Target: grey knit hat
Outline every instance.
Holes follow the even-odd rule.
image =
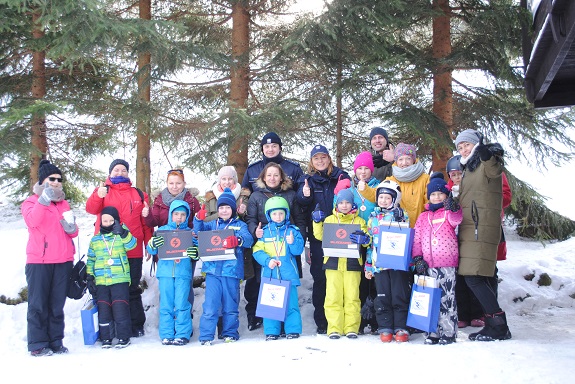
[[[470,129],[466,129],[458,134],[455,140],[455,144],[456,148],[462,142],[468,142],[474,145],[475,145],[479,142],[480,138],[480,134],[476,130]]]

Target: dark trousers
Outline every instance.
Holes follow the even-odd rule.
[[[310,270],[313,279],[312,298],[312,303],[314,307],[314,320],[318,328],[327,329],[327,320],[325,315],[324,306],[326,291],[326,279],[325,272],[323,269],[323,262],[324,254],[321,242],[314,238],[309,238],[310,248],[310,257],[311,261]]]
[[[129,306],[131,321],[131,326],[133,333],[139,330],[143,330],[146,318],[142,301],[142,290],[140,286],[140,281],[142,277],[142,271],[143,257],[138,258],[129,258],[130,272],[131,283],[129,287]]]
[[[464,276],[457,275],[457,280],[455,292],[458,310],[458,316],[459,320],[469,322],[474,319],[478,319],[484,316],[484,311],[479,301],[473,292],[469,287]],[[486,277],[486,282],[494,293],[497,300],[498,292],[498,284],[497,267],[493,277]]]
[[[379,327],[379,333],[386,332],[394,333],[400,330],[407,330],[406,324],[409,304],[411,293],[411,287],[410,280],[412,275],[406,271],[393,270],[389,269],[374,274],[375,284],[377,292],[377,296],[375,300],[375,306],[377,322]]]
[[[69,280],[73,265],[73,261],[54,264],[26,264],[25,272],[28,289],[27,330],[28,351],[33,351],[44,347],[55,348],[62,346],[62,342],[64,335],[64,308]]]
[[[367,298],[369,297],[373,300],[375,300],[377,293],[373,279],[369,280],[365,277],[365,274],[362,270],[361,274],[361,278],[359,290],[360,299],[362,308],[365,303]],[[377,321],[375,317],[370,320],[366,320],[362,318],[360,328],[363,329],[366,325],[370,324],[373,331],[377,329]],[[363,247],[360,247],[360,255],[364,263],[365,263],[367,251],[367,248]]]
[[[467,285],[479,302],[485,314],[494,314],[502,311],[497,300],[497,288],[494,284],[494,277],[476,276],[464,276]]]
[[[96,296],[98,307],[98,320],[101,340],[108,340],[113,338],[113,334],[115,332],[116,337],[120,339],[129,339],[132,335],[132,324],[130,316],[129,293],[129,287],[128,283],[119,283],[108,286],[102,285],[97,285],[97,292]],[[112,322],[114,325],[114,332],[111,329]]]
[[[248,319],[248,321],[255,316],[259,293],[261,278],[261,265],[254,260],[253,259],[253,263],[254,276],[246,280],[244,288],[244,297],[247,302],[245,308]]]

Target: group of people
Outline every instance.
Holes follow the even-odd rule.
[[[475,341],[505,340],[511,337],[505,315],[497,301],[496,262],[502,251],[501,209],[511,200],[503,169],[503,150],[499,144],[484,144],[482,134],[471,129],[460,132],[454,143],[459,154],[448,162],[449,183],[437,172],[430,177],[416,155],[416,147],[407,143],[391,144],[385,129],[377,126],[370,131],[370,150],[356,155],[351,176],[334,164],[325,145],[313,146],[305,173],[298,163],[282,157],[282,138],[270,131],[260,140],[262,159],[248,166],[241,185],[233,165],[221,167],[212,190],[206,193],[203,205],[187,190],[183,170],[174,169],[167,171],[166,185],[150,207],[148,194],[131,185],[128,162],[118,158],[110,164],[108,178],[93,191],[86,203],[86,211],[97,216],[87,260],[88,287],[98,306],[101,347],[128,347],[131,338],[144,336],[145,317],[140,288],[144,250],[155,258],[160,291],[159,334],[163,345],[186,345],[192,336],[193,272],[201,255],[198,249],[198,232],[231,229],[234,233],[223,240],[223,247],[233,251],[233,258],[201,262],[205,278],[205,298],[199,323],[199,342],[210,346],[217,337],[228,343],[239,340],[240,284],[244,281],[248,331],[263,327],[266,340],[297,338],[303,331],[297,291],[302,275],[302,253],[308,240],[310,272],[313,279],[312,300],[317,333],[336,339],[341,337],[356,338],[368,328],[384,342],[406,342],[414,330],[406,325],[413,274],[435,277],[443,291],[437,332],[424,334],[426,344],[448,344],[455,341],[458,327],[482,325],[482,329],[468,337]],[[28,317],[28,349],[34,357],[68,352],[62,343],[64,326],[63,308],[75,251],[73,240],[79,232],[62,190],[63,176],[56,166],[43,159],[34,192],[22,205],[22,212],[29,230],[26,271],[29,294]],[[397,221],[415,230],[410,271],[376,267],[380,224]],[[256,316],[261,277],[277,277],[291,282],[284,322]],[[359,228],[348,236],[350,241],[359,245],[357,256],[330,255],[322,246],[324,224],[357,224]],[[165,243],[162,230],[191,231],[192,243],[180,258],[157,259],[158,252]],[[458,306],[466,309],[466,315],[459,314]]]

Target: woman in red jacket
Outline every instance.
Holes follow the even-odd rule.
[[[145,224],[145,217],[149,215],[148,195],[137,188],[133,187],[128,175],[129,169],[129,163],[122,159],[115,159],[109,166],[109,177],[96,188],[86,202],[86,211],[91,214],[97,215],[95,226],[95,234],[99,231],[101,219],[101,211],[106,206],[113,206],[118,210],[121,222],[127,226],[130,232],[137,240],[137,246],[128,252],[131,279],[130,288],[130,310],[132,326],[132,337],[139,337],[144,335],[145,315],[141,295],[140,281],[142,277],[142,268],[144,248],[152,235],[152,229]]]
[[[63,180],[61,171],[47,160],[41,160],[39,168],[38,181],[33,188],[34,194],[26,199],[21,206],[21,211],[29,233],[29,237],[26,249],[27,257],[25,271],[28,288],[27,333],[28,349],[33,357],[48,356],[54,354],[68,353],[68,349],[63,345],[64,331],[64,309],[70,274],[72,270],[75,251],[73,240],[79,233],[73,216],[65,212],[70,212],[70,204],[66,201],[62,186]]]

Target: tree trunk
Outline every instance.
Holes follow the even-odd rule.
[[[337,167],[342,168],[343,146],[343,127],[342,104],[342,93],[343,91],[341,86],[342,82],[342,65],[340,61],[337,68],[337,85],[338,85],[336,93],[336,163]]]
[[[150,194],[151,190],[151,184],[150,177],[151,173],[150,164],[150,151],[151,147],[149,119],[144,117],[137,122],[137,137],[136,141],[137,145],[136,172],[136,186]],[[141,52],[138,57],[138,97],[141,104],[149,104],[150,100],[150,74],[151,54],[148,52]],[[139,15],[141,19],[147,20],[151,20],[151,0],[139,0]]]
[[[250,17],[246,0],[236,1],[232,8],[232,59],[230,93],[230,126],[227,139],[228,143],[228,160],[227,164],[234,166],[237,172],[239,181],[243,180],[244,175],[248,165],[248,139],[241,127],[236,115],[239,110],[246,110],[249,88],[249,27]]]
[[[445,136],[453,139],[452,133],[453,117],[452,76],[452,69],[442,61],[451,54],[450,14],[449,0],[433,0],[433,9],[442,13],[433,19],[433,57],[438,63],[435,69],[433,77],[433,112],[444,124],[446,129]],[[452,149],[443,147],[432,150],[432,170],[445,172],[447,162],[452,155]]]
[[[30,191],[32,189],[37,180],[40,161],[45,158],[48,151],[48,146],[46,134],[47,127],[44,113],[35,112],[31,118],[31,143],[33,147],[33,151],[31,154],[30,179]],[[32,86],[31,91],[33,100],[39,100],[44,98],[46,94],[46,82],[45,51],[34,51],[32,54]],[[32,35],[35,40],[40,39],[44,37],[44,32],[41,26],[38,22],[40,15],[40,11],[36,11],[32,14],[33,24],[33,28]]]

